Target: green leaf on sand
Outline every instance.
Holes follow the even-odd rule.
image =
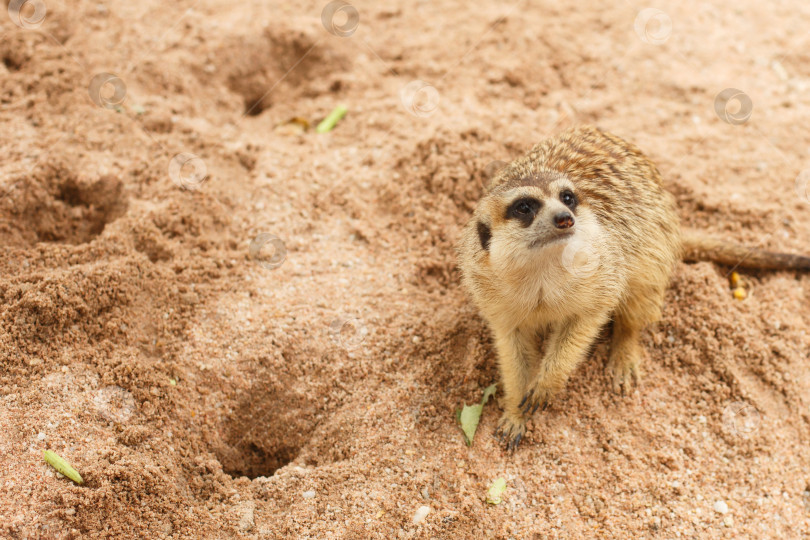
[[[505,479],[501,477],[495,480],[490,487],[487,493],[487,497],[486,502],[490,504],[497,505],[502,502],[502,496],[506,488],[506,483]]]
[[[65,460],[53,451],[47,450],[43,450],[45,461],[60,473],[67,477],[78,484],[83,484],[83,480],[80,474]]]
[[[342,119],[347,114],[347,107],[340,105],[333,109],[329,115],[317,125],[316,130],[317,133],[325,133],[330,131],[334,128],[338,121]]]
[[[465,405],[459,413],[457,410],[457,418],[464,434],[467,445],[471,446],[473,439],[476,430],[483,410],[483,406],[488,402],[489,398],[495,394],[497,385],[493,384],[485,389],[482,400],[480,404],[472,405]]]
[[[497,384],[492,384],[485,389],[481,404],[482,406],[486,404],[488,402],[489,398],[493,396],[496,392]]]

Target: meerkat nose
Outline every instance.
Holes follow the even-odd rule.
[[[565,211],[556,214],[553,219],[554,224],[556,228],[561,229],[565,229],[573,227],[574,223],[574,218],[569,212]]]

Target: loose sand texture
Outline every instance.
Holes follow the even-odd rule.
[[[607,348],[604,338],[548,411],[536,414],[518,452],[506,454],[491,436],[500,413],[499,394],[485,406],[473,446],[467,447],[455,420],[456,408],[477,402],[498,376],[491,335],[460,287],[454,245],[483,188],[487,165],[519,156],[541,139],[577,124],[592,123],[637,143],[658,165],[686,225],[754,246],[792,253],[810,253],[810,4],[803,2],[464,2],[457,0],[400,2],[162,1],[4,1],[0,15],[0,538],[314,538],[500,538],[807,538],[810,532],[810,276],[792,272],[742,272],[747,298],[732,297],[727,268],[708,263],[678,264],[659,325],[644,332],[644,382],[629,397],[615,395],[604,372]],[[83,486],[60,476],[42,458],[50,448],[81,472]],[[329,133],[315,133],[315,125],[341,103],[349,112]],[[486,503],[487,488],[501,476],[507,484],[501,505]]]

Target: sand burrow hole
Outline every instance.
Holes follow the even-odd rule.
[[[213,448],[225,472],[234,477],[245,476],[252,479],[263,476],[272,476],[274,472],[295,459],[301,449],[307,442],[315,426],[314,403],[290,378],[286,380],[270,373],[264,373],[245,391],[235,396],[235,403],[229,414],[223,419],[218,436]]]
[[[45,167],[32,175],[20,177],[4,188],[0,186],[0,209],[6,209],[13,218],[0,224],[0,243],[9,244],[33,245],[39,242],[61,243],[76,245],[90,242],[102,233],[107,225],[125,214],[128,208],[128,201],[122,181],[116,177],[107,175],[96,178],[78,178],[72,171],[59,167]]]

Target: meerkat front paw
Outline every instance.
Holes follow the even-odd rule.
[[[641,375],[638,359],[628,356],[623,357],[618,354],[611,354],[606,369],[608,376],[611,380],[614,392],[624,395],[629,393],[634,385],[636,386],[640,383]]]
[[[547,408],[551,400],[556,393],[554,389],[536,383],[524,396],[518,406],[525,416],[532,416],[541,406],[543,411]]]
[[[502,416],[493,435],[504,445],[507,450],[513,450],[517,448],[526,430],[526,422],[524,417],[519,414],[510,414],[505,412]]]

